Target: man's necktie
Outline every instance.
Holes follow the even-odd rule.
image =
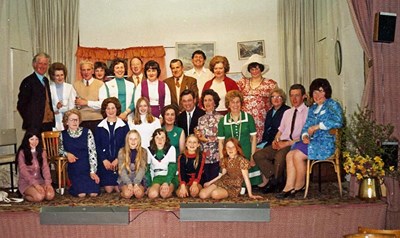
[[[290,138],[292,140],[293,140],[292,135],[294,130],[296,117],[297,113],[297,109],[295,109],[292,119],[291,125]]]

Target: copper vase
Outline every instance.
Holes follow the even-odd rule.
[[[369,200],[373,200],[380,199],[381,197],[381,192],[380,188],[379,179],[375,178],[365,178],[362,180],[361,181],[359,189],[359,197],[360,199]]]

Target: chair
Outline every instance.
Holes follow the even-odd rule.
[[[342,187],[341,183],[340,166],[340,145],[341,143],[339,129],[335,128],[330,130],[330,134],[335,135],[336,140],[335,145],[336,147],[335,152],[332,156],[325,160],[307,160],[306,182],[305,189],[304,198],[306,198],[308,193],[310,181],[310,177],[314,165],[324,163],[330,163],[333,165],[335,172],[337,175],[338,185],[339,187],[340,197],[342,197]],[[321,178],[319,177],[319,186],[321,186]],[[319,176],[320,176],[321,172],[320,170]]]
[[[378,234],[366,233],[360,234],[362,233],[357,233],[353,234],[349,234],[342,237],[347,238],[393,238],[397,237],[395,235],[387,234]]]
[[[395,235],[395,237],[400,238],[400,230],[389,230],[375,229],[363,227],[358,227],[358,233],[363,233],[380,234],[386,234]]]
[[[4,165],[9,164],[10,168],[10,173],[11,191],[14,192],[14,182],[13,169],[13,165],[15,165],[16,154],[17,150],[17,146],[16,129],[0,129],[0,147],[4,147],[13,146],[13,151],[15,152],[11,154],[9,153],[0,155],[0,165]],[[15,171],[17,171],[16,166],[15,167]]]
[[[53,163],[55,165],[57,174],[58,184],[58,190],[62,195],[63,193],[63,188],[65,187],[66,179],[66,170],[67,158],[64,157],[59,155],[59,138],[60,132],[58,131],[46,131],[41,134],[42,138],[43,148],[46,152],[49,160],[49,164]]]

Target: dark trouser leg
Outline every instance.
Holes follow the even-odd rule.
[[[260,150],[254,153],[253,157],[255,161],[263,175],[267,178],[270,178],[273,174],[274,176],[274,165],[273,161],[276,153],[277,151],[272,148],[272,146],[267,146],[267,147]]]
[[[204,165],[204,169],[202,177],[200,183],[202,185],[206,182],[210,181],[216,177],[217,177],[220,171],[219,161],[215,163],[211,164],[206,164]]]
[[[287,146],[276,152],[274,156],[275,163],[274,164],[274,176],[276,180],[280,183],[282,183],[285,179],[283,177],[286,161],[286,156],[287,154],[290,150],[291,146]]]

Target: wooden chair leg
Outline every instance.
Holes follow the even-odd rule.
[[[310,180],[310,173],[311,175],[310,166],[310,162],[311,164],[310,160],[307,160],[307,164],[306,179],[306,184],[305,189],[304,198],[306,198],[308,193]]]
[[[341,181],[340,166],[337,164],[335,164],[335,170],[337,171],[335,171],[337,175],[338,185],[339,187],[340,197],[342,197],[342,186]]]

